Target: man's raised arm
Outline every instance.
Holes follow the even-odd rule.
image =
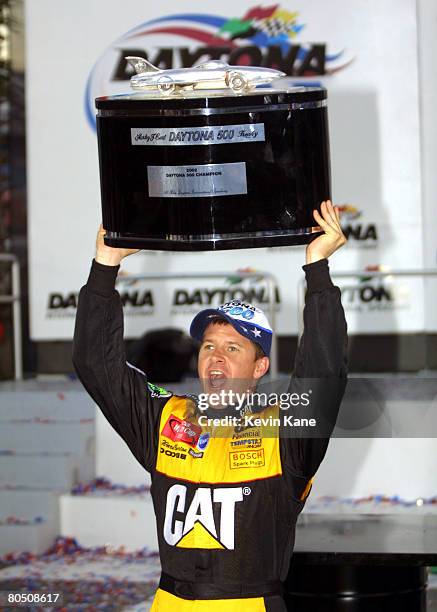
[[[321,205],[321,215],[315,210],[314,217],[325,233],[308,245],[306,252],[306,263],[303,267],[306,277],[307,286],[304,311],[304,330],[298,346],[290,391],[306,392],[311,388],[309,411],[302,407],[294,412],[300,416],[314,416],[318,423],[309,438],[306,433],[310,430],[301,429],[291,432],[284,429],[282,444],[286,468],[295,476],[311,479],[317,470],[325,454],[345,390],[347,379],[347,326],[341,300],[341,290],[333,284],[329,272],[328,257],[346,242],[340,226],[338,209],[333,207],[329,201]]]
[[[127,364],[123,336],[123,311],[119,294],[115,289],[115,283],[120,263],[124,257],[138,251],[131,249],[117,249],[105,246],[103,241],[104,231],[101,226],[97,235],[96,252],[87,283],[81,290],[79,296],[73,344],[73,363],[79,378],[89,394],[98,405],[111,425],[125,441],[139,462],[147,469],[152,468],[156,451],[156,427],[163,401],[152,397],[147,387],[147,379],[143,373]]]

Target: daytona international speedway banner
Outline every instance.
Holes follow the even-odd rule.
[[[233,65],[260,65],[279,68],[286,73],[290,84],[322,85],[328,89],[333,191],[334,201],[341,206],[343,227],[349,243],[330,260],[332,273],[350,271],[352,276],[334,280],[341,288],[350,332],[409,332],[424,329],[423,286],[418,278],[390,276],[382,280],[369,277],[365,270],[423,267],[421,249],[408,246],[422,243],[420,189],[416,19],[415,0],[356,0],[352,3],[345,0],[285,0],[281,3],[189,1],[185,2],[130,0],[118,3],[101,0],[27,0],[26,5],[26,93],[31,305],[31,332],[33,340],[68,339],[72,336],[78,291],[85,281],[94,251],[95,236],[101,217],[94,98],[128,91],[131,71],[124,58],[128,55],[141,56],[162,68],[188,67],[209,59],[222,59]],[[125,308],[126,336],[136,337],[147,329],[168,326],[187,328],[197,310],[238,297],[267,309],[269,293],[262,271],[275,275],[278,284],[274,293],[276,330],[282,334],[296,334],[299,325],[298,306],[306,247],[289,247],[202,254],[143,252],[125,261],[123,268],[124,281],[119,288]],[[223,278],[165,279],[165,275],[179,273],[223,272]],[[129,281],[129,274],[160,274],[161,280]],[[253,279],[242,279],[241,270],[257,272]]]

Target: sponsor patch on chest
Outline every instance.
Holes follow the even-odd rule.
[[[247,449],[229,452],[230,467],[231,469],[242,468],[254,468],[261,467],[265,465],[265,461],[264,448],[260,448],[256,449]]]
[[[161,432],[162,435],[174,441],[183,442],[195,448],[202,432],[201,427],[179,418],[171,414],[164,426]]]

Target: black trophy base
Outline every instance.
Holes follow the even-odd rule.
[[[169,97],[150,98],[134,95],[99,98],[96,102],[98,113],[97,121],[101,176],[102,220],[108,235],[105,243],[111,246],[156,250],[201,251],[296,245],[308,243],[317,228],[312,212],[330,197],[330,168],[326,90],[319,88],[297,88],[273,92],[269,90],[241,96],[208,96],[204,93],[190,99]]]
[[[187,252],[258,248],[301,245],[307,244],[322,233],[318,227],[290,232],[282,232],[268,235],[230,234],[223,236],[201,236],[197,237],[189,236],[148,237],[144,236],[127,236],[114,232],[107,232],[103,242],[108,246],[120,248],[137,248],[143,250],[183,251]]]
[[[393,566],[377,565],[373,566],[351,565],[304,565],[294,564],[285,585],[285,599],[288,610],[297,612],[426,612],[426,601],[427,571],[425,567],[417,566]]]

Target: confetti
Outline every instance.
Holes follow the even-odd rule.
[[[0,572],[0,588],[33,590],[63,591],[64,597],[63,606],[51,610],[120,610],[125,607],[143,604],[152,598],[156,590],[161,570],[158,552],[143,549],[133,552],[127,552],[122,548],[107,546],[91,548],[83,548],[73,537],[58,537],[51,546],[40,556],[29,553],[13,553],[3,556],[0,561],[3,568]]]
[[[71,495],[133,495],[150,494],[150,485],[130,486],[111,483],[111,481],[103,477],[99,477],[87,483],[80,483],[71,490]]]

